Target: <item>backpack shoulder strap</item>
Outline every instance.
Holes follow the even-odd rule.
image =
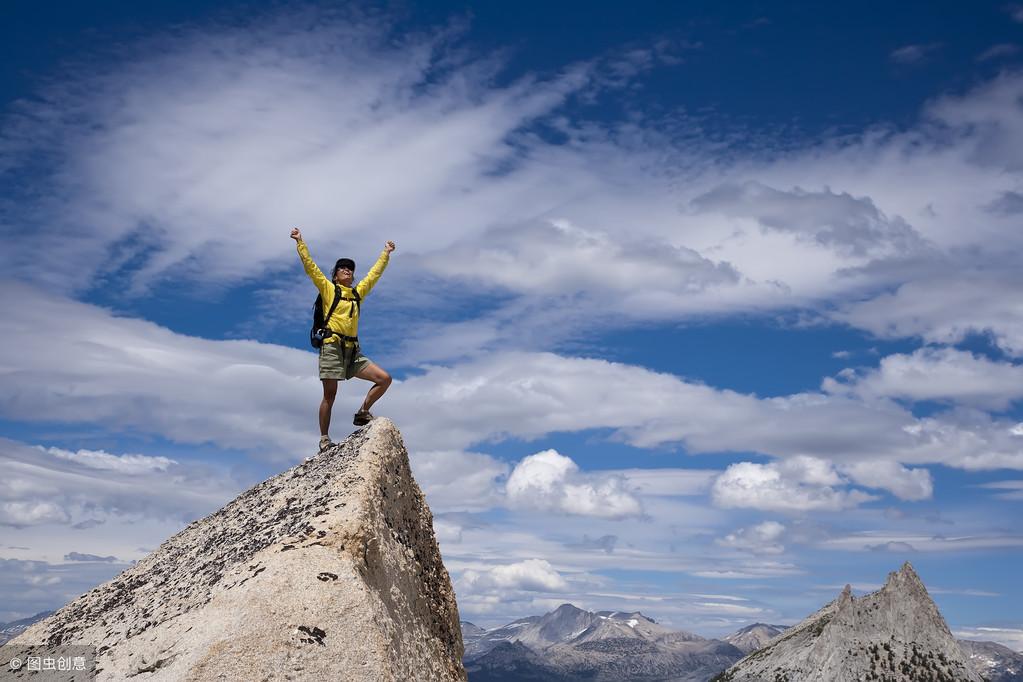
[[[328,323],[336,308],[341,298],[341,294],[339,285],[335,284],[335,293],[334,298],[328,313],[323,322],[324,327],[327,327]]]
[[[361,297],[356,287],[352,287],[352,298],[345,298],[345,300],[349,300],[354,302],[354,306],[349,310],[349,317],[352,317],[355,310],[358,310],[361,316]]]

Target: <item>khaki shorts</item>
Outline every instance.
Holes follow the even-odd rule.
[[[362,355],[359,346],[355,345],[349,346],[339,342],[324,343],[320,350],[319,359],[319,375],[321,379],[330,379],[345,380],[350,379],[371,363],[370,359]]]

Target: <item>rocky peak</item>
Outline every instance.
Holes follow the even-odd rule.
[[[400,433],[388,419],[378,418],[337,446],[246,491],[218,511],[186,527],[137,564],[28,629],[11,644],[88,644],[98,647],[97,680],[123,680],[159,670],[165,678],[190,680],[291,678],[360,680],[466,680],[461,660],[463,645],[453,591],[433,533],[432,516],[412,475]]]
[[[576,682],[583,679],[595,682],[616,682],[620,680],[703,682],[742,656],[742,651],[725,642],[705,639],[687,632],[671,630],[638,612],[614,611],[589,612],[569,604],[565,604],[540,617],[532,616],[489,631],[478,638],[467,639],[466,656],[467,666],[474,680],[544,680],[548,682]]]
[[[969,667],[940,613],[911,565],[906,563],[901,569],[890,574],[882,590],[858,598],[854,597],[848,584],[838,598],[770,642],[763,648],[750,654],[716,679],[723,681],[750,681],[782,677],[790,682],[827,679],[836,682],[850,682],[863,679],[884,679],[899,682],[922,679],[944,682],[980,682],[980,678]]]
[[[764,647],[769,641],[786,630],[788,626],[760,623],[754,623],[739,630],[723,639],[737,648],[745,655]]]

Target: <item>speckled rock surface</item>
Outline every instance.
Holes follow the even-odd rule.
[[[378,418],[336,447],[250,489],[217,512],[188,526],[130,569],[79,598],[18,636],[11,644],[90,644],[99,648],[98,679],[103,680],[329,680],[340,679],[356,681],[465,680],[462,639],[454,594],[433,533],[432,515],[412,475],[401,436],[390,420]]]
[[[857,598],[852,596],[849,586],[833,602],[768,642],[765,647],[748,655],[726,671],[713,678],[712,682],[806,682],[826,680],[830,682],[858,682],[862,680],[882,680],[888,682],[981,682],[981,678],[971,669],[947,625],[912,566],[907,562],[900,570],[890,573],[882,590]]]

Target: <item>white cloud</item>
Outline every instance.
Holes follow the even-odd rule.
[[[870,488],[887,490],[901,500],[917,501],[931,498],[933,491],[933,483],[929,470],[922,468],[911,469],[889,460],[865,460],[840,466],[841,471],[857,484]]]
[[[70,518],[68,513],[61,507],[51,502],[35,501],[17,501],[5,500],[0,502],[0,525],[15,526],[27,526],[51,523],[66,523]]]
[[[901,256],[925,249],[926,245],[916,231],[901,218],[889,218],[880,211],[869,197],[854,197],[846,193],[837,194],[828,189],[821,191],[807,191],[798,187],[790,191],[782,191],[751,180],[743,185],[722,185],[692,200],[691,205],[699,213],[717,212],[732,218],[752,219],[764,230],[791,233],[852,257],[869,257]]]
[[[509,590],[520,590],[536,592],[552,592],[567,589],[568,583],[551,565],[548,561],[541,559],[528,559],[517,563],[495,566],[484,571],[470,570],[464,571],[456,584],[470,591]]]
[[[784,552],[784,546],[781,542],[786,530],[784,525],[775,521],[766,521],[750,527],[741,528],[716,541],[719,545],[756,554],[780,554]]]
[[[59,562],[29,561],[0,557],[0,594],[4,595],[0,608],[0,623],[31,616],[46,610],[53,610],[123,571],[129,565],[122,563],[98,562]]]
[[[548,450],[526,457],[515,467],[508,479],[506,488],[509,504],[519,508],[558,511],[563,513],[612,519],[619,519],[642,514],[642,507],[639,500],[626,489],[621,478],[614,476],[592,474],[584,475],[573,461],[554,450]]]
[[[921,63],[932,53],[942,46],[940,43],[932,43],[928,44],[914,44],[903,46],[894,50],[890,54],[891,60],[899,64],[907,65]]]
[[[510,290],[544,297],[603,290],[612,280],[625,283],[655,282],[654,292],[662,298],[675,291],[681,300],[709,289],[733,286],[739,282],[740,276],[728,263],[711,261],[692,250],[665,242],[651,243],[576,225],[562,217],[521,225],[511,231],[505,226],[492,229],[471,242],[457,244],[425,262],[436,274],[465,277],[488,282]],[[618,293],[623,310],[628,309],[630,315],[645,312],[654,315],[665,302],[647,296],[649,287],[624,285]]]
[[[1023,500],[1023,480],[1007,480],[987,483],[978,485],[979,487],[992,490],[1005,491],[994,494],[994,497],[1007,500]]]
[[[877,453],[904,464],[935,462],[966,468],[1023,468],[1023,440],[1013,423],[974,411],[955,411],[918,419],[897,404],[870,405],[856,396],[808,393],[765,399],[710,387],[632,365],[543,353],[508,351],[481,355],[450,367],[426,366],[424,372],[394,384],[379,406],[399,423],[413,453],[464,451],[485,441],[513,436],[528,439],[554,432],[604,428],[638,448],[682,443],[688,452],[759,452],[777,457],[824,456],[836,462],[879,459]],[[7,390],[0,397],[0,411],[6,419],[79,423],[114,431],[131,430],[185,443],[211,443],[281,460],[296,458],[315,446],[315,429],[306,427],[320,396],[313,353],[248,341],[213,341],[180,335],[150,323],[117,317],[101,308],[42,294],[34,289],[11,283],[0,290],[0,329],[6,341],[0,349],[0,372]],[[76,353],[55,370],[47,345],[39,344],[35,331],[45,326],[51,315],[64,321],[51,343],[76,343]],[[334,413],[354,411],[366,384],[341,389]],[[477,466],[470,455],[453,457],[468,470]],[[474,484],[484,485],[491,474],[475,473]],[[491,462],[486,471],[499,475]]]
[[[538,145],[516,132],[595,84],[590,65],[569,66],[551,79],[526,77],[501,89],[492,85],[500,64],[489,56],[473,61],[450,44],[458,29],[394,37],[385,22],[317,13],[317,17],[263,16],[239,28],[187,29],[128,49],[116,63],[75,74],[76,83],[54,84],[32,103],[23,102],[11,118],[9,146],[27,147],[28,160],[45,146],[62,165],[49,177],[52,200],[37,206],[35,255],[48,263],[34,273],[20,260],[21,273],[51,281],[58,264],[75,261],[75,272],[61,272],[61,282],[80,287],[96,274],[125,269],[137,289],[153,286],[166,275],[224,282],[249,279],[255,270],[293,262],[286,237],[289,225],[305,225],[315,244],[329,250],[376,235],[377,225],[399,225],[396,240],[412,252],[448,241],[483,224],[524,217],[558,204],[563,192],[587,192],[599,185],[579,154],[541,147],[542,163],[522,164],[522,148]],[[74,240],[65,239],[69,223],[78,228]]]
[[[993,45],[985,50],[976,57],[976,61],[986,61],[1011,56],[1017,54],[1020,50],[1018,45],[1010,43],[1002,43]]]
[[[127,430],[159,435],[183,443],[213,443],[225,448],[242,448],[280,460],[294,458],[314,447],[315,432],[301,427],[315,411],[319,390],[313,353],[248,341],[216,341],[181,335],[142,320],[117,317],[108,310],[46,294],[17,283],[5,282],[0,293],[0,310],[5,318],[0,324],[5,340],[0,352],[0,373],[6,388],[0,400],[0,411],[11,420],[87,423],[116,431]],[[106,457],[104,453],[54,453],[93,468],[159,468],[162,460]],[[53,348],[71,345],[76,349],[59,367],[52,362]],[[60,330],[48,335],[47,343],[38,343],[38,330],[49,328],[53,319],[61,319]]]
[[[132,454],[115,455],[102,451],[95,451],[80,449],[74,452],[54,447],[40,449],[55,457],[92,469],[104,470],[126,474],[142,474],[165,471],[177,462],[166,457]]]
[[[0,439],[0,462],[6,475],[0,485],[0,524],[17,527],[52,525],[68,526],[85,521],[105,521],[109,519],[168,519],[178,523],[190,521],[223,505],[240,491],[241,485],[208,465],[176,462],[167,458],[132,455],[119,456],[103,452],[80,451],[73,453],[55,448],[32,447],[6,439]],[[61,532],[50,529],[65,537],[74,531]]]
[[[459,27],[395,38],[387,22],[330,12],[262,16],[239,28],[186,29],[129,50],[117,63],[98,65],[25,101],[8,115],[6,167],[45,159],[42,178],[49,201],[27,196],[14,219],[32,239],[9,244],[6,272],[72,289],[128,278],[138,294],[169,276],[178,282],[236,285],[297,268],[286,227],[302,223],[319,255],[355,246],[359,260],[376,252],[381,225],[391,225],[405,263],[445,279],[433,301],[469,278],[474,290],[516,293],[497,313],[464,322],[456,338],[459,354],[533,336],[549,348],[553,320],[562,335],[644,319],[671,319],[708,313],[759,312],[838,303],[845,320],[872,330],[904,317],[874,301],[878,290],[924,282],[930,301],[955,288],[951,274],[986,268],[992,279],[981,287],[990,296],[998,279],[1012,278],[1022,245],[1008,218],[984,210],[995,196],[1019,189],[1012,166],[1023,119],[1015,103],[1023,78],[1011,71],[971,91],[937,100],[924,109],[921,124],[904,132],[869,130],[857,138],[762,156],[734,149],[727,164],[717,148],[677,142],[646,117],[618,125],[566,119],[564,104],[614,89],[665,56],[659,48],[596,58],[547,78],[529,74],[501,88],[494,85],[502,61],[492,56],[470,57],[456,46]],[[958,319],[956,307],[905,323],[909,334],[938,334]],[[1017,326],[1015,312],[1006,319],[977,308],[976,325]],[[555,128],[566,141],[548,145],[532,126]],[[264,299],[292,288],[271,278]],[[614,320],[605,315],[609,288],[616,290]],[[428,297],[410,277],[404,290]],[[515,315],[541,305],[546,315]],[[1006,256],[994,263],[990,244]]]
[[[647,469],[625,469],[615,470],[614,474],[625,479],[627,488],[639,496],[691,496],[702,495],[708,492],[713,480],[719,472],[715,470],[649,468]]]
[[[10,217],[19,228],[0,258],[5,272],[66,291],[130,281],[137,296],[167,280],[201,287],[260,283],[279,305],[306,310],[309,297],[275,276],[298,270],[287,228],[301,223],[321,259],[344,245],[360,262],[371,258],[389,225],[401,249],[387,277],[426,309],[454,291],[501,296],[497,311],[420,334],[395,318],[394,329],[426,341],[403,359],[459,360],[395,384],[379,408],[401,425],[430,499],[443,509],[475,511],[498,503],[507,466],[469,448],[484,441],[600,428],[637,447],[683,446],[689,453],[758,452],[787,459],[811,455],[835,465],[774,465],[781,492],[796,491],[795,504],[849,507],[861,501],[845,480],[922,498],[932,485],[925,470],[904,465],[935,462],[967,468],[1023,467],[1023,429],[972,409],[919,418],[897,405],[865,404],[865,396],[806,393],[766,399],[705,386],[635,366],[515,350],[547,347],[592,328],[701,315],[837,307],[836,319],[878,334],[953,343],[972,331],[990,331],[1001,348],[1023,355],[1023,315],[1011,304],[1023,290],[1017,271],[1023,240],[1018,225],[1021,76],[1016,72],[928,106],[921,124],[903,132],[873,129],[855,138],[761,156],[736,149],[726,154],[674,142],[643,116],[620,127],[561,121],[563,103],[621,85],[654,57],[646,53],[495,87],[499,59],[468,59],[449,47],[453,31],[389,39],[387,27],[348,18],[303,15],[297,19],[259,19],[241,29],[187,30],[148,45],[94,79],[82,72],[27,101],[4,122],[4,142],[23,151],[0,159],[0,168],[50,158],[33,191]],[[68,422],[290,458],[311,452],[319,391],[312,354],[266,344],[201,340],[6,283],[0,313],[1,414],[7,419]],[[665,498],[708,490],[706,474],[664,477],[617,472],[620,484],[566,470],[551,477],[551,504],[572,510],[573,537],[602,537],[599,511],[642,498],[646,513],[685,520],[720,513]],[[594,562],[732,578],[790,575],[800,569],[786,564],[706,567],[663,550],[670,542],[689,543],[693,528],[644,529],[632,518],[613,554],[591,549]],[[175,470],[155,457],[50,451],[46,460],[133,485]],[[48,478],[10,478],[3,489],[21,520],[77,511],[38,492],[64,489]],[[525,562],[541,547],[573,557],[563,539],[506,529],[501,543],[482,547]],[[56,317],[64,322],[49,338],[76,348],[58,372],[37,333]],[[464,542],[466,555],[482,546],[472,529],[452,521],[439,526],[444,542]],[[538,122],[563,134],[564,144],[548,145],[529,128]],[[499,602],[496,584],[511,577],[474,568],[494,590],[479,599]],[[855,464],[870,461],[892,476],[881,481]],[[962,403],[985,408],[1001,389]],[[362,398],[345,386],[336,410]],[[438,284],[424,289],[403,267]],[[870,545],[920,541],[871,537]],[[120,546],[88,550],[128,557]]]
[[[743,462],[731,465],[717,478],[712,489],[712,498],[715,504],[723,507],[754,508],[763,510],[796,512],[816,510],[835,511],[855,507],[876,497],[857,490],[848,491],[837,489],[844,482],[829,462],[811,457],[799,457],[779,462],[766,464]]]
[[[862,302],[849,304],[834,315],[836,319],[867,330],[883,338],[920,337],[926,342],[944,344],[961,342],[969,333],[990,333],[999,347],[1017,357],[1023,354],[1023,318],[1014,305],[1015,292],[1023,288],[1023,280],[1011,273],[996,270],[988,273],[956,273],[941,277],[922,277],[902,285],[893,293],[886,293]]]
[[[835,461],[875,460],[882,451],[885,458],[906,463],[938,462],[964,468],[1023,467],[1023,440],[1011,431],[1015,424],[974,412],[950,412],[919,419],[897,404],[873,405],[854,397],[809,393],[766,399],[705,386],[636,367],[594,359],[569,358],[543,353],[508,352],[482,356],[449,368],[431,367],[425,374],[407,379],[389,400],[389,409],[400,414],[411,443],[426,448],[464,448],[468,444],[511,434],[527,439],[553,432],[607,427],[632,445],[645,448],[680,442],[690,452],[757,452],[782,457],[805,455],[822,456]],[[427,416],[415,407],[427,395],[435,409]],[[431,427],[439,420],[445,427],[442,431]]]
[[[949,401],[991,409],[1005,409],[1014,401],[1023,397],[1023,366],[1002,362],[996,362],[969,352],[948,348],[920,348],[911,354],[894,354],[882,359],[878,368],[865,371],[859,374],[844,374],[845,381],[828,378],[823,383],[823,390],[834,393],[852,392],[866,399],[887,397],[920,401],[926,400]]]
[[[719,568],[698,570],[691,572],[694,576],[706,578],[729,580],[735,580],[765,578],[774,578],[797,575],[805,572],[794,564],[782,562],[762,560],[739,562],[731,560]]]
[[[953,630],[955,638],[980,641],[993,641],[1017,652],[1023,652],[1023,628],[988,627],[979,626],[975,627],[966,627]],[[1021,17],[1019,21],[1023,21],[1023,10],[1020,10]]]
[[[507,477],[510,466],[485,454],[455,451],[416,451],[409,454],[414,475],[430,501],[431,509],[436,512],[459,511],[479,511],[498,506],[505,500],[500,482]]]
[[[956,536],[932,535],[909,532],[904,533],[888,531],[865,531],[823,540],[818,545],[824,548],[852,551],[875,551],[956,552],[1005,548],[1023,548],[1023,535],[1014,535],[972,534]]]

